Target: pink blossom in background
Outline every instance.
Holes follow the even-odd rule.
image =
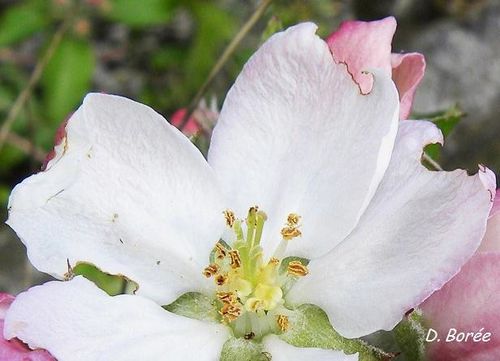
[[[364,72],[376,68],[382,69],[388,74],[392,74],[392,78],[399,92],[400,104],[400,119],[407,119],[410,113],[413,100],[416,89],[425,74],[425,57],[420,53],[391,54],[391,42],[397,26],[395,18],[389,17],[381,20],[368,22],[360,21],[344,21],[338,29],[327,38],[327,42],[336,61],[346,64],[350,73],[359,86],[362,93],[366,94],[371,91],[373,83],[373,76]]]
[[[201,127],[192,114],[187,121],[186,125],[183,127],[182,132],[187,136],[193,136],[197,134],[201,129]],[[181,108],[172,114],[171,119],[171,124],[178,128],[181,126],[182,122],[187,110],[186,108]]]
[[[478,251],[454,278],[441,289],[428,298],[421,306],[425,319],[429,326],[438,332],[441,342],[432,342],[428,344],[428,357],[430,361],[495,361],[500,360],[500,219],[500,198],[498,192],[488,222],[486,234]],[[460,342],[445,342],[451,328],[461,332],[481,332],[489,341],[483,341],[475,342],[471,340]],[[447,340],[452,340],[454,336],[450,336]],[[485,334],[490,333],[490,338]]]
[[[182,131],[185,135],[189,137],[198,135],[202,131],[209,135],[214,127],[219,116],[219,112],[216,99],[213,97],[208,105],[205,99],[202,100],[189,118]],[[180,128],[187,110],[186,108],[181,108],[172,114],[170,121],[175,127]]]
[[[13,339],[8,341],[3,338],[4,318],[8,309],[15,298],[7,293],[0,293],[0,361],[56,361],[46,350],[31,350],[23,343],[17,339]]]

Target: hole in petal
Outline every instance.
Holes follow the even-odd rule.
[[[77,261],[75,266],[71,266],[68,259],[68,271],[65,275],[65,279],[70,279],[77,275],[81,275],[91,281],[111,296],[122,294],[135,294],[139,287],[138,283],[123,275],[119,274],[114,275],[103,271],[96,266],[88,262]]]

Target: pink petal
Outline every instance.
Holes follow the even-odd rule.
[[[23,343],[19,339],[5,340],[3,336],[4,320],[5,314],[11,304],[14,300],[13,296],[6,293],[0,293],[0,361],[56,361],[46,350],[31,350]]]
[[[192,136],[198,133],[202,129],[198,123],[195,119],[194,116],[190,116],[185,126],[183,127],[182,132],[187,136]],[[171,124],[178,128],[180,127],[183,121],[184,116],[187,110],[186,108],[181,108],[175,112],[171,117]]]
[[[441,341],[429,343],[428,351],[429,361],[471,361],[500,360],[500,281],[500,252],[476,253],[457,275],[440,290],[436,292],[423,303],[421,307],[424,315],[430,327],[437,331]],[[483,335],[487,332],[491,332],[491,340],[487,342],[475,342],[471,340],[459,342],[445,342],[451,328],[455,328],[459,332],[475,332],[482,331]]]
[[[11,303],[13,302],[14,298],[12,295],[5,293],[0,293],[0,320],[3,320],[5,317],[6,312],[8,309]]]
[[[490,217],[492,217],[500,213],[500,193],[498,189],[497,192],[495,196],[492,208],[490,213]]]
[[[407,54],[392,54],[391,58],[392,70],[392,78],[399,92],[400,100],[400,119],[407,119],[410,113],[415,92],[424,75],[426,65],[424,55],[417,53],[409,53]]]
[[[330,35],[327,40],[335,60],[346,64],[353,78],[360,87],[361,91],[365,94],[371,91],[373,80],[371,75],[362,72],[374,68],[380,68],[392,75],[393,80],[398,88],[401,106],[400,113],[400,119],[407,119],[410,113],[414,95],[417,87],[422,79],[425,71],[425,60],[422,54],[417,53],[401,54],[391,54],[391,43],[396,27],[396,21],[392,16],[381,20],[369,22],[357,21],[347,21],[342,23],[337,31]]]
[[[359,21],[346,21],[342,23],[338,29],[327,38],[327,42],[336,62],[341,62],[346,64],[350,73],[355,81],[360,87],[362,94],[370,93],[373,83],[372,75],[361,72],[374,68],[379,68],[391,75],[391,42],[396,29],[396,21],[394,17],[388,17],[378,21],[367,22]]]
[[[500,193],[497,191],[490,214],[487,225],[487,229],[485,234],[481,245],[478,251],[480,252],[493,251],[500,251]]]

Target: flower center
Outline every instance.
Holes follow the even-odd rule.
[[[204,269],[203,274],[208,278],[213,278],[215,283],[218,306],[221,322],[230,326],[233,330],[236,337],[259,338],[269,333],[277,333],[286,331],[289,327],[288,316],[291,312],[286,306],[285,298],[286,294],[298,277],[302,277],[308,274],[307,260],[294,257],[282,258],[288,242],[297,237],[301,236],[299,215],[292,213],[288,215],[285,226],[281,230],[282,239],[273,256],[268,259],[264,258],[263,251],[260,245],[264,225],[267,219],[267,215],[256,206],[250,208],[246,220],[237,219],[232,211],[226,210],[224,214],[227,225],[234,235],[234,240],[231,245],[221,240],[215,246],[210,256],[210,264]]]

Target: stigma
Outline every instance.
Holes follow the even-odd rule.
[[[288,259],[281,259],[287,243],[293,239],[302,235],[300,228],[301,217],[297,214],[291,212],[286,219],[280,233],[281,242],[277,249],[271,257],[266,259],[260,246],[264,225],[267,219],[267,215],[255,205],[249,209],[246,219],[238,219],[230,209],[223,212],[227,227],[232,231],[234,240],[231,245],[221,240],[216,244],[210,256],[210,262],[202,272],[205,277],[214,279],[216,300],[221,322],[231,327],[236,337],[261,337],[268,333],[278,333],[287,331],[290,327],[288,315],[290,311],[287,307],[284,296],[290,286],[299,278],[308,275],[307,262],[298,258]]]

